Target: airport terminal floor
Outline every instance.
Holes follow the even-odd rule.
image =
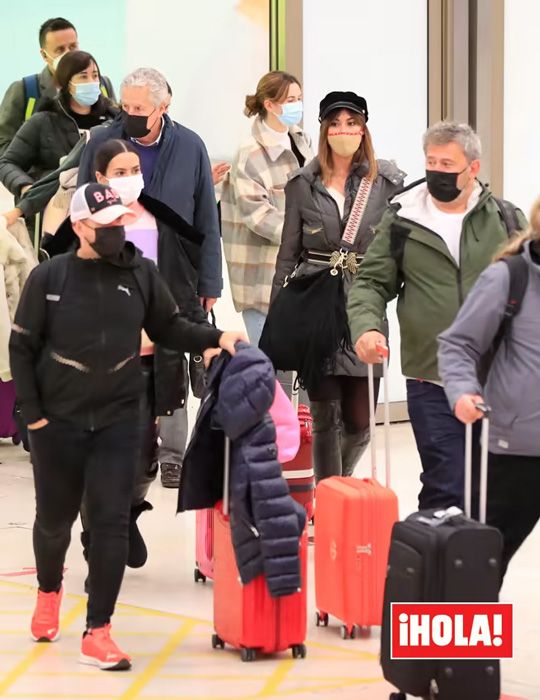
[[[142,516],[140,523],[148,545],[149,561],[142,570],[127,569],[112,629],[119,645],[134,656],[132,672],[105,673],[77,663],[86,601],[82,586],[86,573],[76,524],[66,566],[61,639],[53,644],[35,644],[30,640],[29,625],[36,592],[31,536],[35,496],[29,462],[22,450],[3,440],[0,451],[0,698],[23,700],[55,699],[78,700],[243,700],[265,698],[344,700],[386,700],[392,689],[383,679],[378,662],[379,629],[372,630],[372,637],[341,641],[338,622],[332,619],[328,628],[316,628],[313,583],[313,547],[310,547],[309,608],[306,659],[293,660],[288,653],[243,664],[237,651],[211,648],[212,620],[212,583],[194,583],[194,515],[175,516],[177,490],[163,489],[157,481],[149,494],[155,510]],[[536,530],[513,559],[500,600],[514,603],[515,659],[501,663],[504,698],[540,700],[538,641],[540,637],[540,607],[537,603],[540,575],[537,565],[540,548],[540,529]],[[393,485],[399,495],[401,517],[415,509],[419,470],[419,462],[409,423],[392,426]],[[369,460],[366,454],[356,470],[356,475],[367,475]]]

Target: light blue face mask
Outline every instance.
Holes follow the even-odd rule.
[[[74,84],[75,89],[75,93],[73,96],[76,102],[83,106],[92,106],[98,101],[101,91],[99,82],[86,83]]]
[[[276,115],[282,124],[289,127],[296,125],[301,121],[303,114],[303,101],[297,101],[295,102],[285,103],[281,105],[282,111],[281,115]]]

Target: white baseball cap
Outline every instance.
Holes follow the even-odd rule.
[[[135,220],[137,216],[133,211],[122,204],[120,196],[110,187],[99,183],[88,183],[78,188],[73,195],[70,205],[70,218],[72,222],[88,219],[99,224],[109,224],[120,217],[129,217],[129,221],[125,220],[121,223],[129,223]]]

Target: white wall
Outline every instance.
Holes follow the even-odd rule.
[[[126,0],[126,47],[125,66],[128,71],[140,66],[152,66],[162,71],[172,86],[173,98],[170,111],[173,118],[195,131],[203,138],[212,159],[231,159],[242,140],[249,134],[250,122],[243,114],[245,95],[254,92],[259,78],[268,71],[269,53],[269,21],[266,3],[255,3],[244,0],[198,0],[194,3],[183,0],[151,0],[154,22],[148,17],[148,0]]]
[[[378,158],[396,159],[400,167],[408,173],[408,182],[423,176],[424,166],[421,138],[427,124],[427,0],[332,0],[305,0],[304,5],[304,63],[305,127],[314,138],[318,133],[318,105],[323,96],[333,90],[351,90],[367,98],[369,113],[369,125]],[[405,386],[399,363],[399,331],[393,306],[390,312],[392,361],[390,367],[391,401],[405,400]]]
[[[531,205],[540,194],[540,170],[538,166],[540,154],[540,94],[536,81],[540,73],[540,51],[538,45],[538,28],[540,24],[540,3],[536,0],[513,0],[505,2],[505,40],[504,51],[505,59],[504,82],[504,197],[511,200],[528,214]]]

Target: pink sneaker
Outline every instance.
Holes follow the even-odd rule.
[[[61,601],[63,592],[63,587],[57,592],[52,592],[48,593],[38,590],[36,606],[31,621],[31,635],[33,640],[37,642],[54,642],[60,637],[59,622],[59,614]]]
[[[110,636],[111,625],[108,624],[102,627],[90,629],[85,632],[82,639],[81,654],[79,659],[80,663],[96,666],[103,670],[129,670],[131,667],[131,657],[120,650]]]

